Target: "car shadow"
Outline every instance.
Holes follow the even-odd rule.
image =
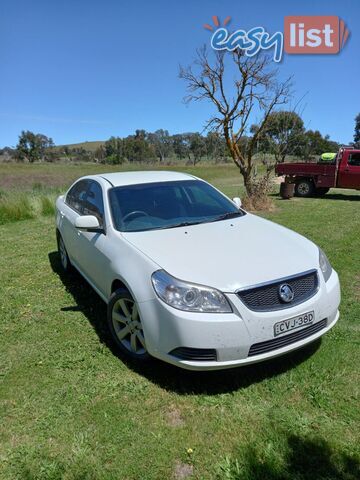
[[[152,359],[146,364],[141,364],[129,359],[119,352],[111,338],[106,325],[106,305],[81,275],[74,270],[70,273],[65,273],[62,269],[58,252],[54,251],[48,254],[50,264],[54,273],[58,275],[66,289],[73,297],[75,305],[61,307],[62,312],[79,311],[85,315],[97,334],[101,343],[107,346],[113,354],[134,371],[164,389],[181,394],[206,394],[210,395],[230,392],[246,388],[263,380],[282,374],[300,364],[315,353],[321,344],[321,338],[305,347],[296,351],[268,361],[247,366],[217,371],[194,371],[184,370],[156,359]]]
[[[337,200],[356,201],[360,201],[360,195],[358,194],[351,194],[333,193],[329,193],[321,197],[316,197],[325,200]]]
[[[284,444],[284,451],[281,464],[274,461],[274,456],[261,451],[250,443],[242,450],[242,454],[238,461],[235,456],[227,466],[232,473],[231,478],[237,480],[248,478],[255,480],[288,480],[292,479],[303,480],[358,480],[360,476],[360,464],[356,455],[334,448],[324,438],[317,436],[309,437],[291,434],[286,434],[278,439],[278,445]],[[237,468],[241,464],[241,469]]]
[[[319,200],[334,200],[341,201],[339,200],[352,201],[360,201],[360,194],[353,194],[333,193],[328,193],[323,196],[319,196],[305,197],[302,198],[298,197],[292,197],[299,200],[310,200],[315,198]],[[283,200],[285,200],[280,197],[278,193],[272,193],[268,196],[279,199]],[[284,199],[287,200],[292,200],[292,198],[288,199]]]

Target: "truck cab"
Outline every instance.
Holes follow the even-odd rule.
[[[337,188],[347,188],[360,189],[360,150],[350,149],[343,149],[345,150],[340,149],[339,156],[337,160],[338,167],[337,182]]]

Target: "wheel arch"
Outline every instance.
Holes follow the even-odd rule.
[[[67,248],[65,240],[59,228],[57,226],[56,228],[56,239],[58,244],[59,244],[59,240],[61,237],[63,241],[66,248]]]
[[[303,181],[307,181],[312,182],[315,186],[315,180],[313,176],[307,176],[303,175],[305,176],[297,176],[294,183],[298,184],[302,182]]]
[[[59,241],[61,237],[62,239],[62,236],[60,231],[57,225],[56,228],[56,240],[58,248],[59,248]]]
[[[128,286],[125,282],[118,278],[116,278],[112,281],[111,285],[110,294],[113,294],[116,290],[120,289],[128,291],[133,297],[133,294]]]

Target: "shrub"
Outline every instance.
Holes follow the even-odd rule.
[[[45,196],[41,196],[40,200],[41,204],[41,214],[44,215],[48,216],[56,214],[55,213],[55,207],[54,203],[49,197]]]
[[[24,195],[20,195],[12,198],[0,197],[0,224],[8,223],[26,219],[34,218],[34,214],[31,203],[28,197]]]
[[[256,197],[254,195],[253,197],[245,196],[242,203],[243,203],[244,210],[245,209],[249,211],[273,211],[275,208],[274,204],[271,198],[266,195],[260,195]]]

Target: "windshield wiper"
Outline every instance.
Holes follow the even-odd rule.
[[[201,221],[191,222],[186,221],[171,225],[152,228],[151,230],[165,229],[169,229],[173,228],[190,226],[195,225],[207,223],[210,223],[227,219],[234,218],[240,216],[244,215],[243,214],[242,212],[228,212],[224,214],[213,219],[207,220],[209,219],[202,219]]]
[[[241,212],[227,212],[227,213],[213,219],[203,219],[200,221],[192,222],[186,221],[175,224],[162,226],[154,227],[142,230],[133,230],[137,232],[142,231],[149,231],[165,229],[169,229],[181,227],[191,226],[201,224],[214,222],[222,220],[227,219],[233,218],[238,216],[242,216],[244,214]]]
[[[167,226],[158,227],[155,229],[167,229],[181,227],[190,226],[199,224],[204,223],[201,221],[198,221],[194,222],[182,222],[175,224]]]
[[[212,220],[210,220],[210,222],[214,222],[223,220],[228,219],[229,219],[244,215],[241,213],[243,212],[228,212],[224,214],[217,217]]]

